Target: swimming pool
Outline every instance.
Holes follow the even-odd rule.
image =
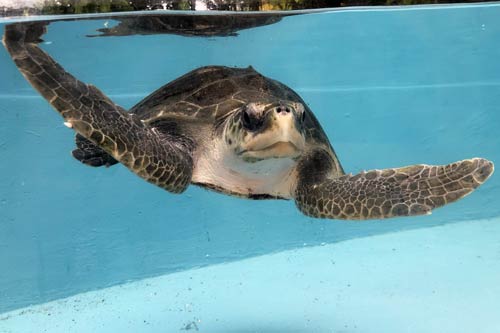
[[[206,332],[353,331],[482,331],[491,332],[500,329],[500,323],[493,309],[498,308],[500,268],[499,183],[496,175],[465,200],[438,210],[430,216],[356,223],[313,219],[300,215],[292,201],[250,201],[224,196],[191,186],[183,195],[171,195],[138,179],[124,168],[92,169],[77,162],[69,155],[74,146],[73,133],[17,72],[6,51],[1,47],[0,121],[0,151],[4,157],[0,166],[0,268],[0,329],[7,331],[108,331],[170,331],[196,329]],[[96,15],[92,20],[51,22],[43,47],[73,75],[95,85],[127,109],[163,84],[199,66],[212,64],[253,68],[296,89],[316,114],[348,172],[421,163],[442,164],[478,155],[498,162],[500,142],[498,135],[500,94],[499,4],[349,9],[280,17],[257,27],[203,36],[163,34],[93,37],[97,30],[116,25],[119,20]]]

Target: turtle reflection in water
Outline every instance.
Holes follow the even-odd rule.
[[[300,210],[308,216],[338,219],[365,219],[428,214],[433,209],[455,201],[470,193],[487,179],[493,172],[493,164],[488,160],[476,158],[441,166],[417,165],[399,168],[363,172],[357,175],[345,174],[334,151],[316,118],[301,98],[292,90],[283,84],[263,76],[250,67],[245,69],[211,66],[197,69],[160,88],[128,111],[115,104],[96,87],[81,82],[66,71],[37,45],[46,28],[40,23],[22,24],[7,25],[3,42],[22,74],[61,115],[66,125],[77,132],[75,158],[91,166],[111,165],[119,162],[147,181],[173,193],[183,192],[191,183],[230,195],[256,199],[293,199]]]

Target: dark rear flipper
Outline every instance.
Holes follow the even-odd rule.
[[[119,162],[110,155],[90,141],[78,133],[75,137],[75,140],[77,148],[74,150],[72,152],[73,157],[78,160],[84,164],[94,167],[104,166],[108,167],[118,163]]]

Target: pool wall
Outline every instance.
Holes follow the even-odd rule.
[[[288,17],[276,24],[243,31],[236,37],[185,37],[172,35],[92,38],[83,37],[104,26],[107,20],[51,23],[43,47],[69,71],[82,80],[96,85],[121,106],[130,107],[161,85],[194,68],[205,65],[252,66],[265,75],[283,82],[298,91],[318,117],[347,171],[356,173],[364,169],[393,167],[419,163],[440,164],[477,156],[500,162],[500,46],[500,4],[345,10]],[[72,131],[63,126],[62,120],[20,75],[4,49],[0,47],[0,155],[0,312],[142,278],[297,248],[410,229],[429,227],[458,221],[493,218],[500,215],[500,182],[496,174],[475,193],[459,202],[436,211],[430,216],[358,223],[312,219],[301,215],[290,201],[250,201],[224,196],[193,187],[181,195],[172,195],[141,180],[121,166],[93,169],[80,164],[69,155],[74,144]]]

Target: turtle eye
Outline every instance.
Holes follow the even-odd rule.
[[[247,111],[245,109],[243,112],[243,118],[242,116],[243,124],[244,125],[246,129],[247,128],[251,126],[251,122],[250,117]]]
[[[247,108],[245,108],[242,112],[242,123],[244,128],[250,131],[255,131],[259,129],[262,126],[263,122],[255,116],[252,112],[252,111]]]

